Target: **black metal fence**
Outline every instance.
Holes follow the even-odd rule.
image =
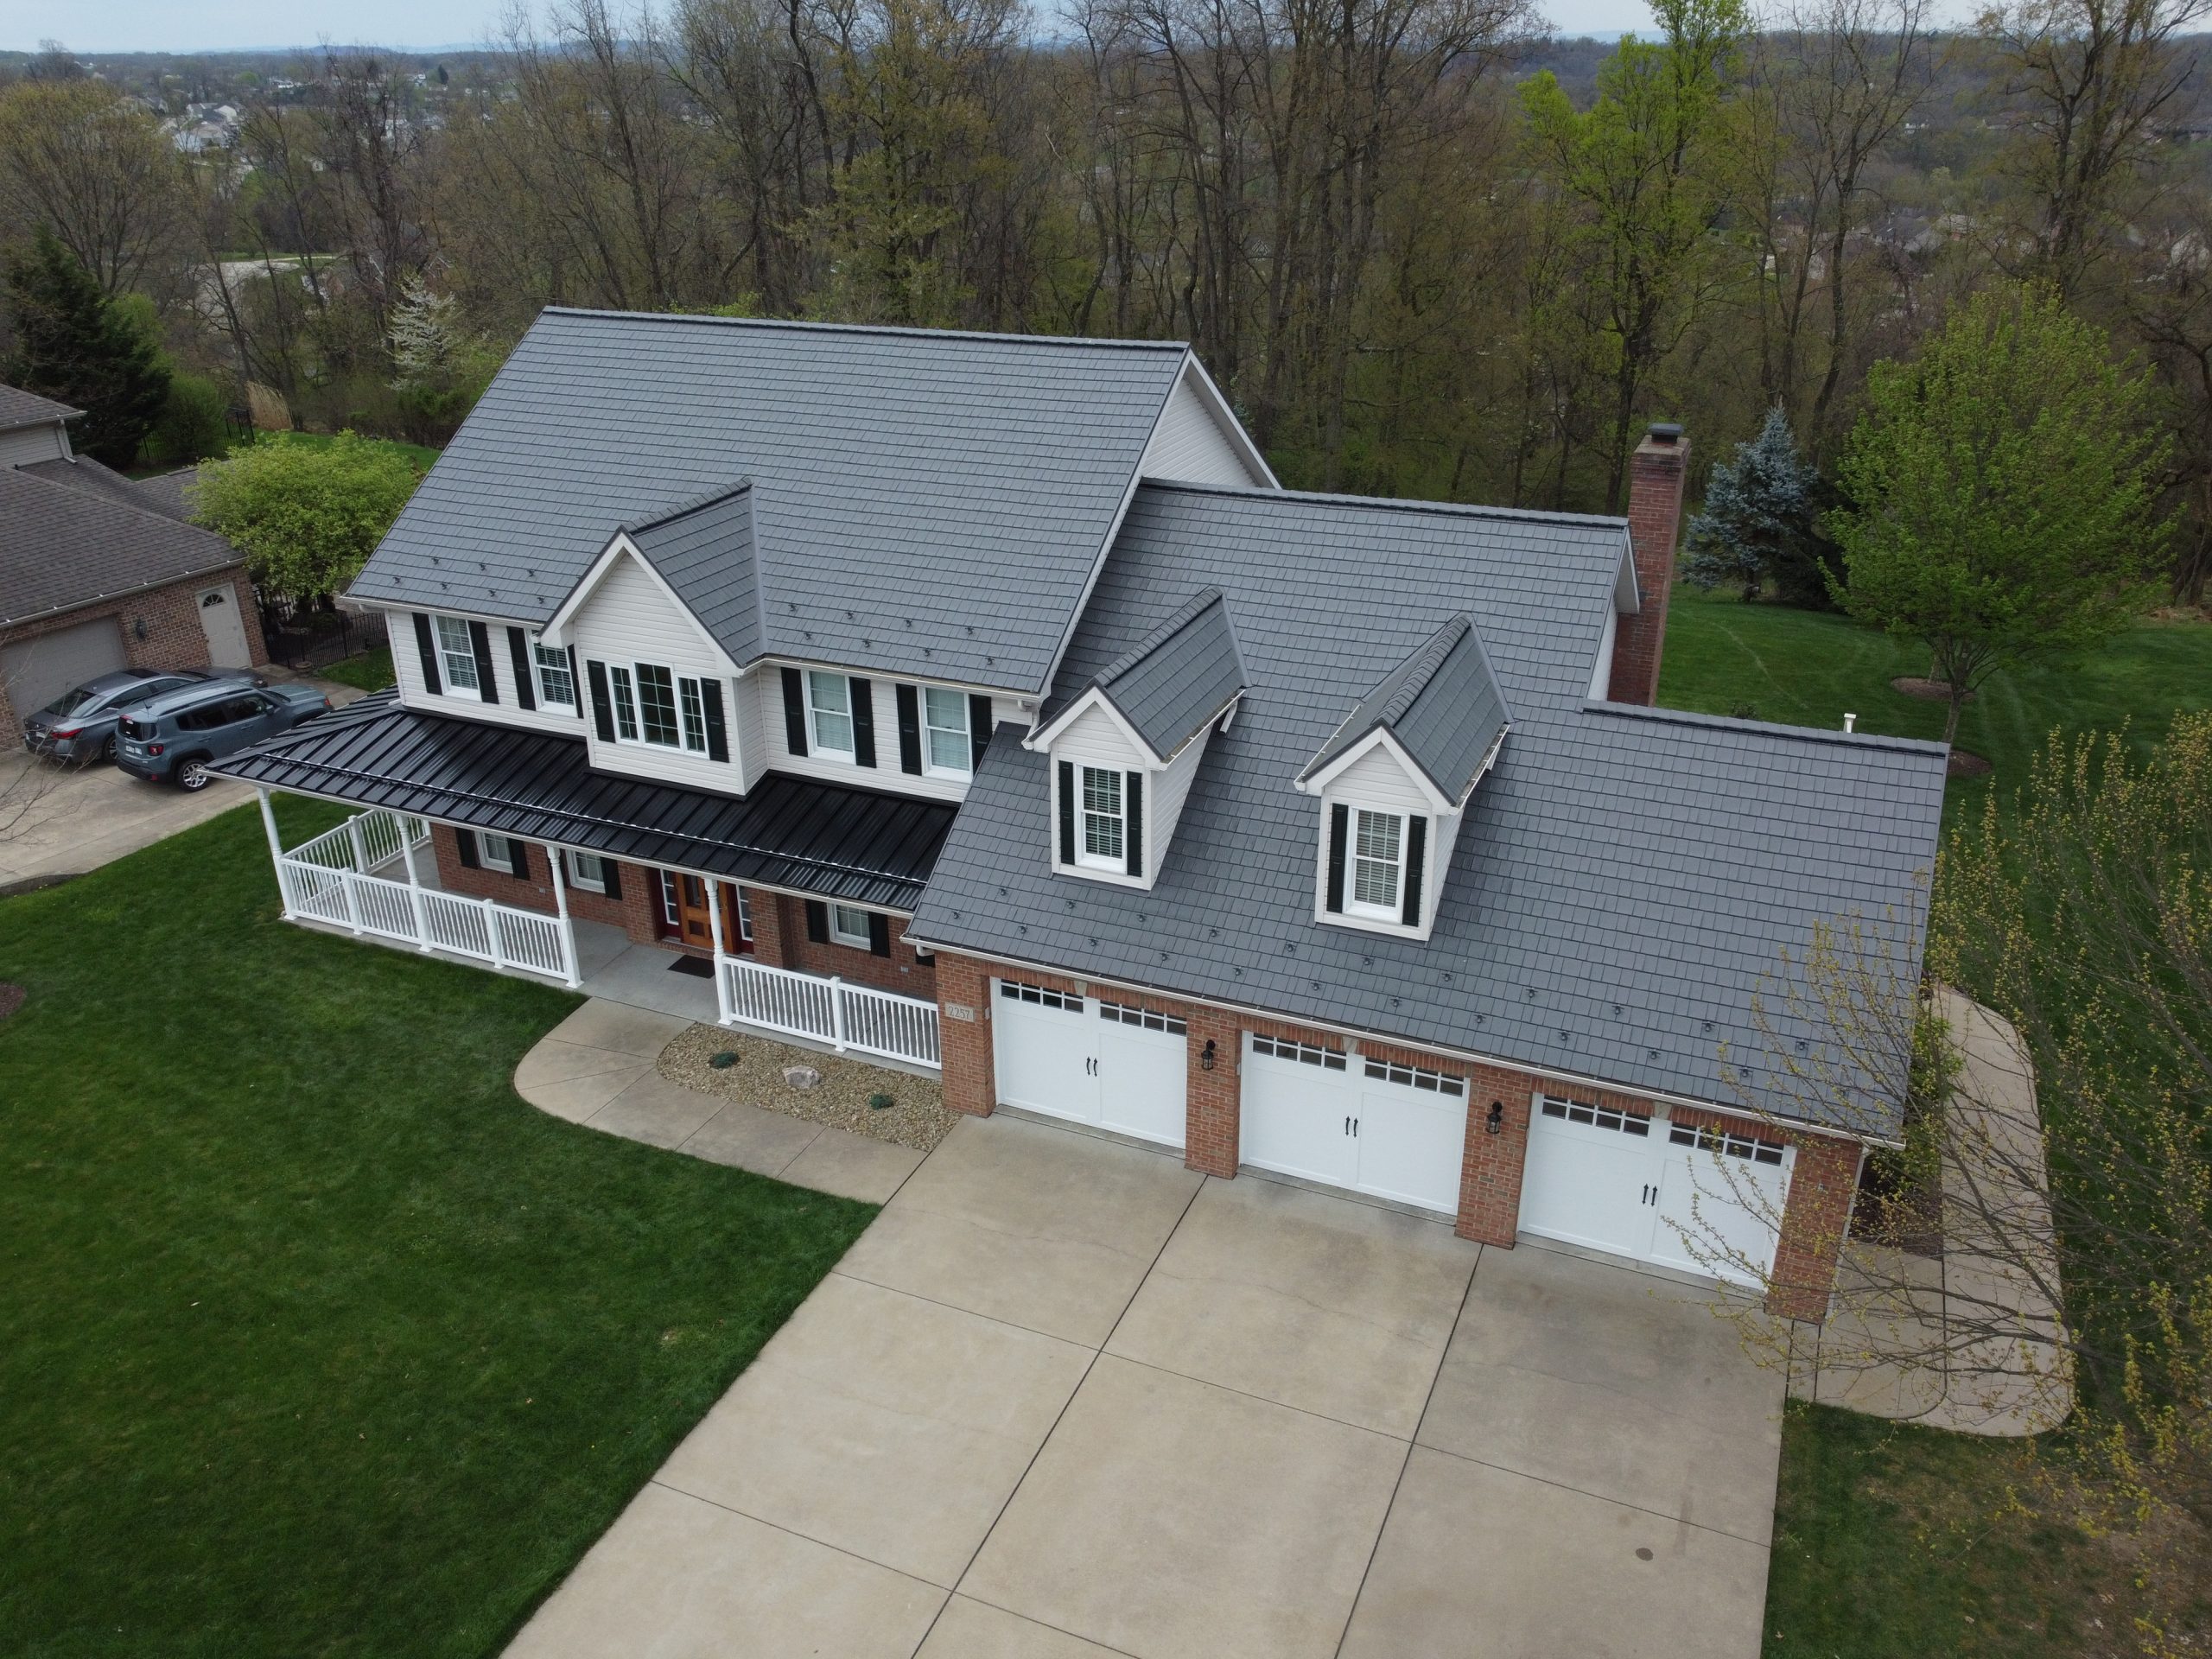
[[[271,661],[303,671],[386,645],[387,636],[382,613],[358,613],[340,610],[327,599],[303,602],[256,589],[265,645]]]

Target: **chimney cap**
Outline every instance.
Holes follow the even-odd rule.
[[[1648,428],[1649,436],[1655,442],[1663,444],[1673,444],[1680,440],[1683,432],[1683,426],[1678,423],[1653,423]]]

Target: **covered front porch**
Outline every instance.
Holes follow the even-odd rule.
[[[432,847],[430,820],[375,807],[307,840],[285,847],[266,786],[259,803],[288,921],[502,972],[553,981],[591,995],[702,1023],[755,1030],[934,1072],[939,1066],[938,1017],[935,1003],[843,978],[776,967],[749,955],[752,940],[728,937],[738,914],[735,884],[711,875],[691,875],[706,893],[713,950],[704,956],[669,943],[641,941],[622,925],[576,914],[570,849],[552,842],[526,842],[550,876],[555,905],[550,912],[448,890]]]

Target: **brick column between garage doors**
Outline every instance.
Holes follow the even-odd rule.
[[[992,1036],[989,966],[973,959],[939,952],[935,957],[937,996],[939,1015],[942,1100],[947,1108],[976,1116],[990,1116],[996,1104]]]

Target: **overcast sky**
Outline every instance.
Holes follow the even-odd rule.
[[[167,51],[180,52],[314,45],[320,40],[425,48],[468,44],[493,33],[501,0],[79,0],[64,7],[50,0],[0,0],[0,50],[31,50],[45,37],[57,37],[77,52]],[[1649,26],[1650,13],[1643,0],[1541,0],[1542,8],[1561,34],[1608,36]]]

